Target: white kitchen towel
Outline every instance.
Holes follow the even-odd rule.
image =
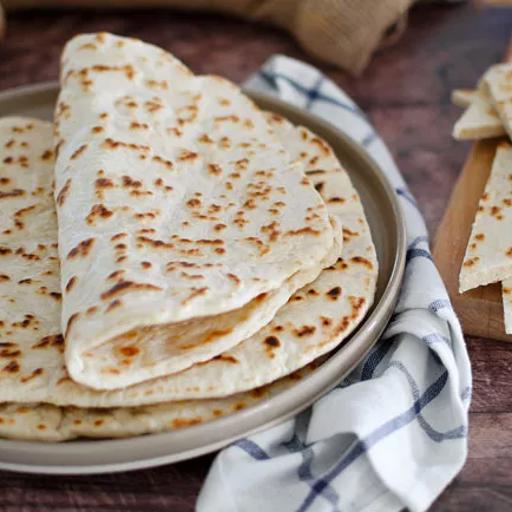
[[[329,121],[364,147],[378,163],[396,191],[406,220],[408,248],[405,276],[396,310],[381,340],[351,375],[304,413],[276,427],[235,443],[217,455],[198,499],[197,510],[201,512],[374,511],[398,511],[406,507],[414,512],[425,511],[462,468],[467,454],[468,410],[471,393],[471,369],[461,329],[440,276],[432,260],[424,221],[388,150],[363,113],[347,95],[311,65],[283,56],[274,56],[247,83],[248,88],[273,94]]]

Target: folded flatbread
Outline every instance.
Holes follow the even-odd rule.
[[[503,143],[498,146],[492,166],[491,172],[477,210],[470,237],[460,272],[460,291],[463,292],[472,288],[494,282],[502,281],[512,276],[512,146],[507,143]]]
[[[512,139],[512,64],[508,63],[506,64],[499,64],[491,67],[488,72],[484,75],[483,81],[484,85],[487,89],[494,107],[498,113],[506,132]]]
[[[489,93],[484,85],[480,85],[474,94],[468,107],[456,123],[453,130],[453,137],[458,140],[476,140],[501,136],[506,134],[503,123],[494,106],[490,97]]]
[[[60,94],[56,110],[56,147],[58,151],[55,172],[62,287],[62,325],[67,369],[74,380],[97,389],[121,388],[159,376],[175,373],[224,352],[264,327],[298,287],[317,278],[334,243],[333,232],[324,203],[304,173],[302,163],[292,163],[282,144],[269,129],[263,114],[235,85],[221,78],[194,76],[181,62],[157,47],[136,40],[105,34],[80,35],[69,42],[63,52]]]
[[[325,201],[330,212],[342,222],[344,243],[341,258],[310,284],[298,291],[266,327],[232,349],[219,356],[176,374],[158,378],[120,390],[100,391],[78,384],[69,378],[63,357],[64,341],[60,333],[59,277],[55,243],[56,229],[54,209],[50,200],[52,165],[50,124],[38,121],[11,118],[0,121],[0,150],[7,167],[0,163],[3,195],[10,194],[4,201],[5,211],[9,201],[19,201],[22,196],[12,190],[23,189],[38,210],[38,216],[27,218],[23,225],[24,232],[15,243],[4,238],[0,253],[6,266],[6,277],[0,282],[2,306],[0,337],[3,365],[0,371],[0,401],[15,403],[3,408],[16,412],[16,404],[30,403],[30,413],[22,421],[37,417],[39,409],[32,405],[36,402],[85,407],[121,407],[102,414],[102,421],[89,432],[80,430],[80,435],[113,435],[111,431],[100,428],[122,419],[124,436],[130,432],[129,416],[139,417],[140,408],[127,408],[172,400],[216,398],[241,393],[272,382],[297,370],[339,345],[361,321],[373,301],[378,269],[375,251],[361,202],[346,173],[327,144],[305,128],[296,128],[279,116],[269,114],[267,119],[274,132],[286,146],[292,160],[303,162],[307,174]],[[9,206],[11,214],[2,217],[2,227],[14,225],[26,203],[16,205]],[[141,423],[150,431],[173,426],[149,421]],[[97,418],[89,409],[73,411],[74,416]],[[193,410],[181,405],[167,404],[170,409],[156,409],[160,411]]]

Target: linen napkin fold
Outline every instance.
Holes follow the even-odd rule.
[[[307,411],[276,427],[235,443],[218,453],[197,501],[198,512],[329,511],[397,511],[406,507],[413,512],[426,510],[464,465],[467,453],[468,412],[471,393],[471,370],[460,325],[450,303],[445,287],[432,260],[424,221],[387,148],[357,105],[331,81],[310,65],[282,56],[274,56],[246,84],[248,88],[270,93],[328,120],[363,146],[378,163],[394,187],[406,220],[408,249],[405,275],[396,310],[382,338],[366,358],[351,374]]]

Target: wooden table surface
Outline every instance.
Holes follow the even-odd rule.
[[[8,19],[8,36],[0,46],[0,89],[57,78],[60,48],[69,37],[79,32],[105,30],[139,37],[169,49],[198,72],[213,72],[241,82],[273,53],[280,52],[315,63],[348,92],[370,116],[392,151],[426,217],[430,233],[434,234],[453,184],[469,149],[469,145],[455,142],[450,137],[451,127],[459,112],[449,101],[452,88],[473,86],[486,68],[503,57],[512,25],[512,10],[494,9],[480,10],[472,4],[454,6],[426,6],[415,9],[410,16],[409,29],[398,45],[381,51],[364,74],[357,79],[310,59],[286,34],[277,30],[215,15],[186,14],[164,11],[80,13],[38,12],[14,14]],[[434,511],[512,510],[512,345],[469,337],[467,342],[473,366],[474,378],[469,457],[465,468],[433,506]],[[0,472],[0,511],[154,511],[179,512],[191,510],[213,456],[206,456],[191,461],[159,468],[122,474],[79,477],[34,476]]]

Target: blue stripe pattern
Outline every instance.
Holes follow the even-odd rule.
[[[431,261],[432,261],[432,257],[429,251],[423,249],[413,248],[412,248],[407,251],[406,256],[406,261],[409,262],[413,259],[416,258],[425,258]]]
[[[255,460],[262,461],[269,460],[270,456],[259,446],[254,442],[248,439],[241,439],[237,441],[232,445],[243,450]]]
[[[396,193],[401,197],[402,197],[413,206],[417,209],[418,207],[415,199],[405,187],[400,187],[396,188]]]
[[[384,423],[365,438],[357,442],[354,446],[331,471],[318,480],[299,508],[297,512],[305,512],[309,509],[313,502],[334,479],[345,470],[359,457],[369,450],[376,444],[387,437],[410,423],[418,417],[419,413],[433,400],[437,397],[444,387],[447,381],[447,373],[445,372],[427,389],[423,395],[419,396],[410,408],[401,414]]]
[[[272,73],[265,71],[260,71],[259,76],[274,86],[278,80],[282,80],[295,88],[299,92],[303,94],[311,103],[314,101],[319,101],[327,103],[343,109],[364,119],[366,119],[366,115],[358,108],[352,104],[345,103],[324,94],[319,91],[312,91],[311,89],[307,88],[292,78],[280,73]]]

